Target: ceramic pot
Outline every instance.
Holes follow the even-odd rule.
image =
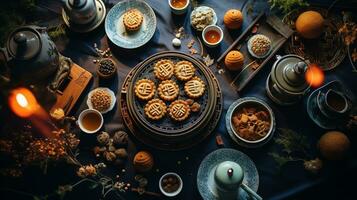
[[[64,10],[69,19],[70,22],[77,24],[88,24],[93,21],[96,17],[97,14],[95,0],[63,0],[64,6]]]
[[[23,26],[14,30],[9,36],[6,43],[6,48],[1,48],[1,51],[4,55],[5,62],[8,68],[11,81],[20,81],[24,83],[34,83],[45,79],[57,71],[59,64],[59,54],[55,45],[48,35],[45,28],[34,26]]]
[[[253,197],[258,200],[259,200],[263,199],[256,193],[246,185],[242,183],[244,178],[244,172],[242,168],[238,163],[231,161],[224,161],[217,165],[217,166],[214,173],[214,179],[218,194],[219,199],[230,200],[236,200],[238,195],[238,192],[240,187],[246,191],[247,193]]]
[[[293,104],[297,102],[309,91],[310,85],[306,82],[305,77],[306,70],[308,69],[308,65],[302,57],[296,55],[290,54],[292,55],[278,56],[273,66],[270,74],[267,80],[266,87],[268,96],[276,103],[283,105],[289,105]]]

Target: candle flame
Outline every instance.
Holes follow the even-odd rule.
[[[16,95],[16,99],[18,103],[21,107],[26,107],[28,106],[28,102],[25,96],[21,93],[20,93]]]
[[[41,106],[39,106],[35,97],[30,90],[29,90],[25,88],[18,88],[11,91],[10,94],[8,101],[11,109],[17,116],[25,118],[30,116],[36,112],[39,108]]]
[[[309,83],[310,84],[312,88],[317,88],[321,86],[324,82],[325,77],[324,74],[323,70],[316,64],[310,64],[309,67],[306,72],[305,76],[307,83]]]

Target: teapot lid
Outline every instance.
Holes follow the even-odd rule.
[[[243,179],[244,175],[244,173],[240,165],[235,162],[229,161],[224,161],[218,165],[215,171],[214,178],[217,185],[222,188],[229,190],[237,190]]]
[[[274,64],[271,75],[273,80],[279,85],[283,88],[291,92],[299,93],[304,91],[309,88],[309,84],[306,81],[305,77],[305,73],[308,67],[308,65],[302,57],[295,55],[287,55],[282,57],[278,56],[278,59]]]
[[[7,48],[10,55],[12,57],[16,59],[24,60],[28,60],[36,56],[40,51],[42,45],[41,41],[40,34],[38,31],[33,28],[29,26],[23,26],[25,27],[20,27],[14,30],[10,35],[7,41]]]

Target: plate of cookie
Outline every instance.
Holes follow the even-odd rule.
[[[124,83],[121,95],[121,107],[124,118],[128,117],[130,121],[127,125],[133,124],[140,130],[140,135],[133,133],[141,140],[146,137],[156,141],[160,147],[167,145],[168,146],[180,148],[187,145],[177,144],[189,139],[192,143],[193,138],[200,137],[194,141],[200,141],[206,137],[210,132],[207,127],[209,124],[215,126],[221,113],[222,106],[221,102],[222,98],[218,83],[214,76],[204,64],[191,56],[180,52],[163,52],[152,56],[142,62],[131,71]],[[199,137],[202,132],[205,133]]]
[[[156,17],[154,12],[150,6],[145,2],[141,0],[127,0],[125,1],[121,1],[114,6],[108,13],[105,22],[105,30],[107,35],[111,42],[112,42],[119,47],[127,49],[134,49],[144,45],[152,38],[155,32],[156,28]]]

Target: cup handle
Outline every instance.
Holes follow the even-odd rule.
[[[263,200],[263,198],[261,197],[248,186],[246,184],[242,183],[241,185],[242,189],[246,191],[246,192],[257,200]]]

